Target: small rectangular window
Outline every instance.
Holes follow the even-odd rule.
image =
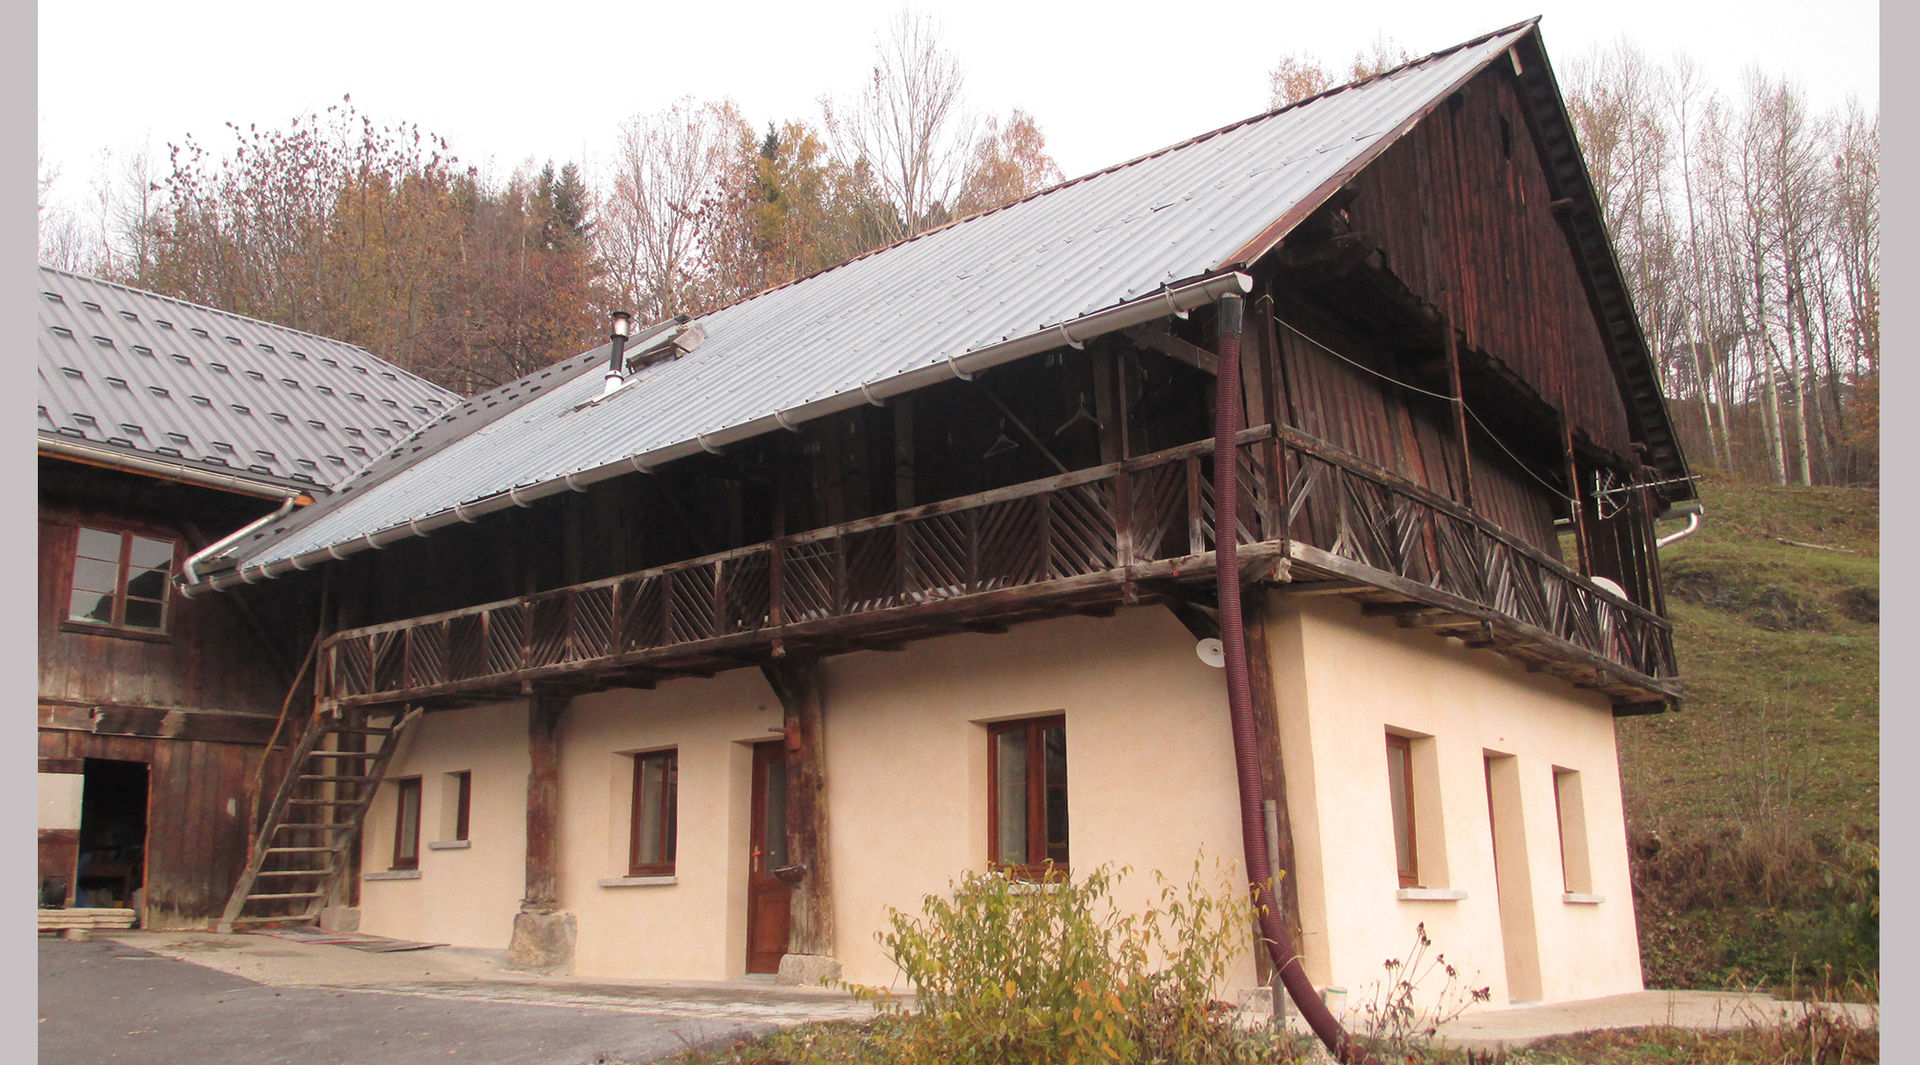
[[[677,812],[677,749],[634,754],[629,876],[672,876],[675,872]]]
[[[421,792],[421,777],[410,777],[397,781],[397,790],[394,854],[392,868],[398,870],[418,869],[420,834]]]
[[[1420,886],[1417,851],[1412,748],[1412,741],[1406,736],[1387,734],[1388,778],[1399,886],[1405,888]]]
[[[169,596],[169,579],[176,545],[170,540],[140,535],[129,531],[81,527],[77,534],[69,601],[69,621],[157,633],[166,631]]]
[[[1054,716],[989,725],[989,860],[992,865],[1017,876],[1034,879],[1066,875],[1069,861],[1067,766],[1064,716]]]

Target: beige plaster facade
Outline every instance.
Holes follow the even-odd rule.
[[[525,807],[529,761],[525,703],[513,702],[426,714],[404,734],[386,780],[418,776],[422,781],[418,870],[393,872],[396,788],[381,786],[369,810],[362,834],[361,932],[397,938],[472,947],[497,948],[506,944],[525,884]],[[449,774],[470,773],[471,791],[468,838],[464,847],[451,838],[456,785]]]
[[[1418,922],[1474,986],[1491,985],[1495,1002],[1568,999],[1640,989],[1610,710],[1604,700],[1485,652],[1364,616],[1346,601],[1274,594],[1271,654],[1279,702],[1308,972],[1316,984],[1344,985],[1357,1000],[1389,957],[1405,957]],[[1067,739],[1070,864],[1079,871],[1107,862],[1132,867],[1117,902],[1144,910],[1157,870],[1183,882],[1203,854],[1208,876],[1238,868],[1241,846],[1224,674],[1199,660],[1192,637],[1164,608],[1138,607],[1109,618],[1069,617],[1020,625],[1009,634],[960,634],[823,661],[827,816],[837,954],[848,980],[889,985],[898,975],[875,940],[889,906],[917,913],[921,897],[988,863],[988,724],[1063,714]],[[751,744],[775,738],[782,710],[757,669],[575,697],[560,724],[560,908],[577,918],[576,974],[719,980],[745,971]],[[418,878],[364,880],[362,928],[379,934],[498,949],[506,942],[524,885],[525,704],[426,715],[389,777],[422,776],[425,836],[442,816],[434,780],[458,769],[473,772],[473,840],[466,850],[422,849]],[[671,748],[678,756],[677,852],[672,876],[627,877],[635,755]],[[1412,736],[1422,887],[1461,898],[1402,899],[1397,880],[1385,751],[1388,730]],[[393,789],[382,789],[364,836],[364,868],[377,877],[392,856]],[[1562,806],[1575,805],[1584,861],[1575,902],[1562,879],[1556,782]],[[1488,815],[1490,772],[1502,839],[1498,891]],[[1254,985],[1251,951],[1238,959],[1224,992]]]
[[[1486,651],[1368,617],[1346,599],[1274,595],[1272,654],[1301,906],[1304,963],[1314,984],[1344,986],[1356,1004],[1382,979],[1384,959],[1407,957],[1422,922],[1434,947],[1460,968],[1462,986],[1492,988],[1492,1004],[1576,999],[1641,990],[1637,935],[1630,891],[1612,712],[1605,699]],[[1386,738],[1390,731],[1411,738],[1419,890],[1399,888],[1387,778]],[[1555,770],[1572,771],[1565,795],[1569,846],[1586,875],[1571,895],[1563,879]],[[1424,991],[1438,993],[1438,977]]]

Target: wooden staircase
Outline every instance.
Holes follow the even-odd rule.
[[[313,923],[348,866],[367,811],[405,728],[421,713],[418,708],[389,706],[361,709],[322,708],[290,753],[288,767],[251,849],[247,868],[233,891],[217,927],[224,934],[247,926]]]

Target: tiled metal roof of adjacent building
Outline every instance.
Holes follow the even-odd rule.
[[[1027,338],[1046,338],[1087,317],[1249,264],[1436,105],[1535,28],[1531,20],[1397,69],[1074,180],[718,310],[698,320],[705,341],[685,356],[644,368],[616,394],[597,403],[606,347],[550,369],[536,396],[520,381],[517,407],[485,417],[451,416],[432,446],[409,446],[403,475],[389,475],[378,465],[341,487],[339,496],[237,544],[214,567],[245,569],[249,580],[431,528],[511,499],[517,503],[622,470],[641,469],[921,383]]]
[[[216,472],[286,489],[324,490],[356,472],[461,402],[460,397],[347,343],[125,286],[42,266],[38,318],[38,428],[42,439],[86,442],[112,454],[162,462],[189,471]]]

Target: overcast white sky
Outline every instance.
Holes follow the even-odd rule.
[[[416,3],[409,0],[337,0],[324,4],[278,4],[247,0],[93,0],[39,4],[38,141],[43,158],[60,167],[59,200],[82,198],[103,150],[125,153],[146,144],[162,162],[166,144],[190,133],[216,151],[230,146],[223,122],[278,124],[351,93],[355,105],[380,124],[410,121],[448,138],[460,157],[498,174],[528,159],[605,162],[622,119],[659,109],[678,96],[732,99],[752,125],[798,117],[817,122],[819,96],[851,94],[872,61],[874,42],[900,4],[896,1],[675,3],[527,2]],[[1036,117],[1062,170],[1070,176],[1121,161],[1264,109],[1268,72],[1280,54],[1303,51],[1336,66],[1383,34],[1413,55],[1425,54],[1538,14],[1550,56],[1563,78],[1573,58],[1624,36],[1656,58],[1684,50],[1728,93],[1747,64],[1797,80],[1819,107],[1856,95],[1871,108],[1879,102],[1879,10],[1874,0],[1699,2],[1688,0],[1491,0],[1210,4],[1020,0],[941,1],[917,5],[939,18],[946,43],[967,69],[967,98],[985,113],[1021,106]]]

